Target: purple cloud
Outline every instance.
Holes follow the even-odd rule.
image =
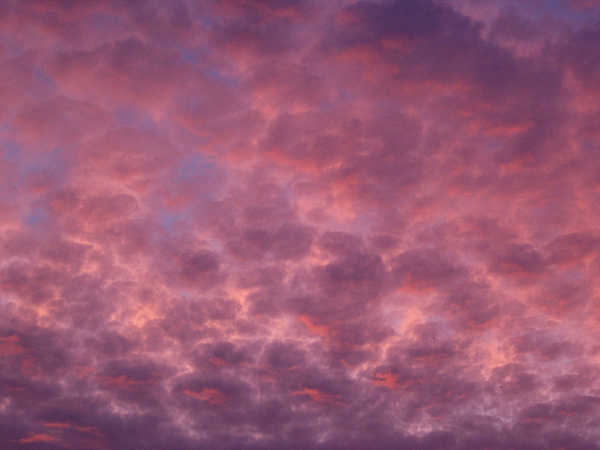
[[[395,0],[373,1],[236,0],[197,2],[31,0],[0,3],[0,411],[1,449],[341,449],[598,449],[600,398],[600,316],[596,285],[600,276],[598,195],[600,191],[598,77],[599,3],[589,0],[552,2]]]

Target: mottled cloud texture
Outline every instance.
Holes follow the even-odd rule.
[[[593,0],[520,1],[514,0],[162,0],[5,0],[0,5],[0,448],[4,450],[392,449],[599,450],[600,441],[600,2]]]

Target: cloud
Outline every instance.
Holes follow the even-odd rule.
[[[276,449],[476,449],[598,449],[598,325],[600,318],[595,285],[600,273],[598,226],[598,135],[596,2],[434,1],[337,1],[272,0],[93,2],[29,0],[0,5],[0,392],[0,447],[8,449]]]

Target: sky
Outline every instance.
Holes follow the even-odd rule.
[[[4,450],[296,450],[600,450],[600,0],[127,0],[4,0],[0,2],[0,448]]]

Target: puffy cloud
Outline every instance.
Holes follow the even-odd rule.
[[[597,1],[554,2],[393,0],[379,1],[230,0],[201,2],[28,0],[0,3],[0,416],[0,447],[8,449],[275,449],[477,449],[598,449],[599,312],[596,283],[600,276],[598,195],[600,183],[598,158]]]

